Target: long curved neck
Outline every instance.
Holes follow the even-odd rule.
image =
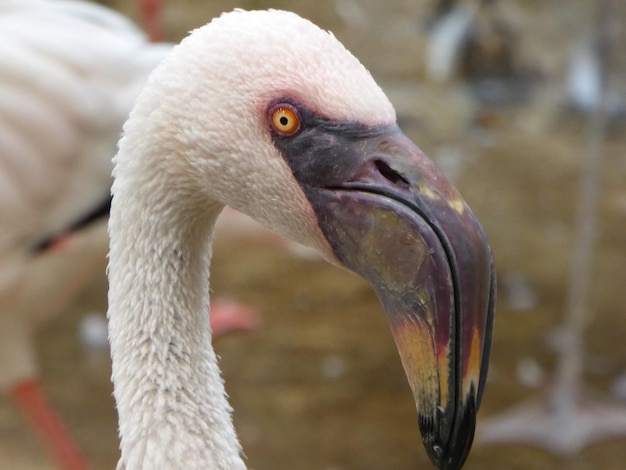
[[[215,353],[213,349],[207,312],[209,267],[213,227],[222,205],[193,197],[183,184],[170,174],[165,177],[153,155],[148,155],[127,136],[122,142],[117,158],[116,177],[109,229],[111,242],[109,262],[109,325],[114,393],[118,408],[122,458],[119,468],[134,469],[162,468],[179,469],[244,469],[243,463]]]

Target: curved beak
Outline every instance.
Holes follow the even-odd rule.
[[[323,139],[326,155],[332,147],[332,164],[318,155],[317,137],[309,134],[308,156],[301,156],[307,167],[294,163],[291,168],[317,214],[319,225],[341,263],[369,281],[376,291],[385,310],[416,404],[423,441],[431,460],[439,469],[457,469],[463,465],[472,444],[476,415],[483,392],[488,365],[494,309],[495,279],[491,250],[481,226],[460,196],[438,169],[395,125],[329,139],[327,132]]]

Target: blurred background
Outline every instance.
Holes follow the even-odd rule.
[[[581,174],[595,171],[597,196],[583,215],[582,227],[596,224],[589,264],[574,264],[574,270],[588,272],[589,294],[578,301],[583,311],[576,323],[584,334],[582,379],[589,394],[579,395],[581,408],[589,397],[615,405],[618,414],[626,412],[626,309],[624,299],[626,275],[626,73],[624,58],[626,8],[622,2],[516,0],[471,1],[417,0],[215,1],[163,0],[164,37],[177,43],[187,32],[236,7],[290,9],[333,32],[371,72],[396,107],[401,127],[453,180],[486,229],[496,257],[499,289],[491,369],[478,423],[528,400],[554,399],[553,386],[560,353],[568,354],[564,316],[571,311],[570,275],[573,255],[585,259],[576,238]],[[365,282],[316,258],[288,251],[274,239],[233,228],[217,237],[212,268],[212,294],[238,299],[260,310],[263,324],[257,330],[223,338],[216,344],[244,450],[252,469],[398,469],[431,468],[420,439],[414,405],[386,321],[374,294]],[[116,425],[107,348],[86,348],[77,335],[87,312],[106,312],[106,283],[103,272],[78,302],[39,331],[37,345],[45,388],[95,469],[113,469],[118,459]],[[622,469],[626,460],[626,438],[617,436],[566,453],[520,443],[494,444],[477,441],[465,467],[469,469]],[[0,397],[0,468],[54,468],[15,407]],[[138,4],[133,0],[103,2],[141,22]]]

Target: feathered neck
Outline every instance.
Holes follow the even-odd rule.
[[[129,468],[241,469],[245,467],[240,456],[240,448],[232,422],[231,413],[213,349],[207,312],[209,267],[213,226],[222,206],[217,203],[193,197],[174,175],[168,174],[156,163],[160,157],[152,152],[146,156],[146,149],[169,148],[148,140],[157,138],[130,132],[122,139],[117,157],[110,222],[109,289],[109,328],[113,373],[114,393],[118,407],[122,458],[120,465]]]

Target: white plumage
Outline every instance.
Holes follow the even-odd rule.
[[[35,324],[61,310],[82,290],[96,272],[104,268],[107,243],[105,222],[93,224],[77,232],[54,249],[41,249],[41,244],[59,238],[74,224],[89,214],[109,198],[113,157],[123,123],[149,73],[172,46],[150,44],[140,30],[119,14],[92,3],[67,0],[3,0],[0,4],[0,160],[0,377],[0,391],[11,391],[20,383],[33,380],[38,374],[31,341]]]
[[[148,74],[168,50],[170,46],[148,44],[143,34],[123,17],[107,9],[89,3],[69,1],[17,0],[0,4],[0,78],[0,139],[2,146],[0,165],[0,210],[2,225],[0,232],[0,256],[16,250],[24,251],[43,238],[53,236],[96,206],[107,196],[110,184],[111,156],[115,153],[116,136]]]

